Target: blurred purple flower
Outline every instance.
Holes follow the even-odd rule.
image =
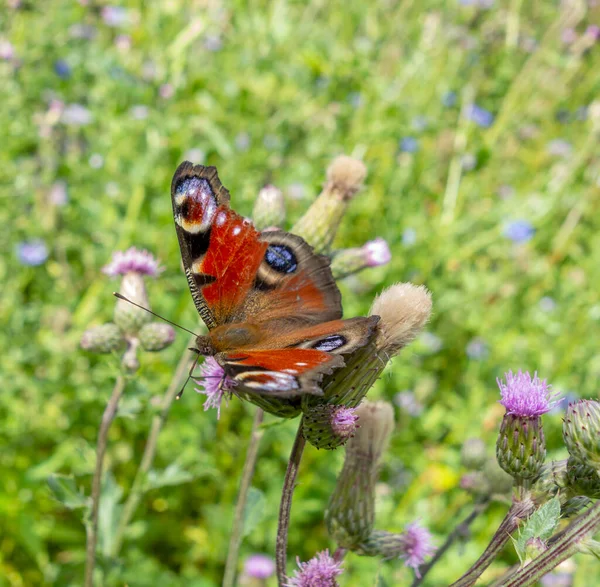
[[[488,347],[484,340],[479,337],[475,337],[467,344],[466,351],[467,356],[471,359],[476,360],[480,360],[486,358],[489,352]]]
[[[457,96],[456,92],[451,91],[445,92],[442,97],[442,102],[443,106],[448,107],[452,107],[456,105],[457,101]]]
[[[114,277],[118,275],[124,275],[130,272],[133,272],[154,277],[163,271],[152,254],[144,250],[139,250],[134,247],[130,247],[126,252],[119,251],[115,252],[112,257],[111,262],[102,269],[103,273],[109,276]]]
[[[404,152],[413,153],[419,150],[419,144],[417,139],[413,137],[407,137],[402,138],[399,143],[400,151]]]
[[[125,8],[120,6],[106,6],[102,8],[101,14],[103,21],[108,26],[118,28],[127,25],[130,19],[129,11]]]
[[[586,30],[585,34],[590,37],[594,40],[596,40],[600,39],[600,27],[596,25],[589,25]]]
[[[83,23],[76,23],[71,26],[69,30],[69,37],[76,39],[91,40],[96,36],[97,32],[96,28],[90,25]]]
[[[553,311],[556,307],[556,302],[552,298],[548,296],[545,296],[540,299],[539,304],[540,309],[545,312],[549,312]]]
[[[341,564],[337,562],[329,555],[329,551],[326,550],[319,553],[308,562],[302,563],[297,559],[299,570],[296,570],[293,577],[289,578],[286,587],[337,587],[338,583],[336,577],[342,573]]]
[[[164,99],[170,99],[174,94],[174,87],[169,83],[165,83],[160,86],[159,91],[159,95]]]
[[[412,417],[416,417],[420,415],[425,407],[416,399],[415,393],[409,390],[405,390],[395,394],[393,400],[394,403],[403,411]]]
[[[218,35],[215,34],[206,36],[203,44],[205,49],[212,52],[216,52],[222,49],[223,43],[222,38]]]
[[[61,114],[61,121],[68,126],[83,126],[91,123],[93,119],[93,115],[87,108],[80,104],[74,103],[65,106]]]
[[[71,69],[68,63],[62,59],[58,59],[54,64],[54,70],[57,75],[62,79],[69,79],[71,76]]]
[[[338,406],[331,414],[331,427],[335,434],[343,438],[349,438],[355,430],[358,417],[354,408],[347,408],[343,406]]]
[[[58,206],[62,206],[66,205],[68,201],[68,197],[67,186],[66,182],[62,180],[57,180],[59,181],[54,182],[49,191],[48,198],[51,204]]]
[[[237,149],[241,151],[245,151],[249,148],[250,144],[250,136],[245,132],[241,132],[236,135],[235,140],[235,144]]]
[[[206,399],[203,405],[205,411],[212,408],[217,409],[217,419],[220,419],[220,411],[222,400],[226,393],[231,391],[235,385],[235,381],[226,376],[224,370],[213,357],[206,357],[204,362],[200,369],[200,375],[194,378],[195,383],[201,387],[195,389],[195,391],[205,395]]]
[[[564,158],[568,157],[571,153],[573,149],[571,143],[563,139],[554,139],[547,144],[546,150],[550,155]]]
[[[124,34],[118,34],[114,41],[115,47],[120,51],[124,53],[128,52],[131,48],[132,44],[131,36]]]
[[[532,239],[533,235],[535,234],[535,230],[530,222],[526,220],[521,219],[508,222],[503,231],[504,236],[517,244],[521,244],[527,242]]]
[[[506,384],[497,377],[497,382],[502,398],[499,402],[505,407],[508,414],[524,417],[540,416],[554,408],[558,402],[559,392],[550,392],[551,387],[546,380],[540,380],[536,372],[533,379],[529,373],[519,370],[517,374],[513,374],[511,370],[505,374]]]
[[[261,554],[253,554],[246,559],[244,563],[244,575],[248,577],[264,580],[272,576],[275,571],[275,562],[271,557]]]
[[[409,566],[415,570],[415,574],[420,578],[419,567],[424,562],[426,558],[432,555],[436,550],[432,543],[432,536],[428,530],[417,522],[414,522],[407,525],[403,533],[404,551],[403,557],[405,562],[405,566]]]
[[[570,44],[574,43],[577,39],[577,34],[573,28],[567,28],[562,31],[561,35],[561,39],[564,44]]]
[[[375,240],[369,241],[363,245],[362,250],[365,256],[366,265],[369,267],[375,267],[387,264],[391,259],[391,252],[388,243],[382,238],[376,238]]]
[[[465,114],[467,118],[479,126],[484,128],[488,128],[492,125],[494,121],[494,117],[492,113],[476,104],[469,104],[466,109]]]
[[[27,266],[38,266],[43,264],[47,260],[49,253],[46,245],[42,240],[37,239],[23,242],[17,244],[16,251],[20,263]]]
[[[362,96],[360,92],[351,92],[348,96],[348,101],[353,108],[358,108],[362,105],[363,101]]]
[[[402,234],[402,244],[406,246],[411,246],[415,244],[417,239],[417,234],[415,229],[409,227],[404,230]]]
[[[4,39],[0,39],[0,60],[10,61],[14,58],[14,54],[15,54],[13,45],[9,41]]]

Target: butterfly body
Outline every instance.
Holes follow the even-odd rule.
[[[220,182],[215,168],[183,162],[177,170],[172,181],[172,201],[175,221],[185,272],[194,302],[209,331],[208,335],[198,337],[196,351],[203,355],[213,356],[241,390],[251,393],[291,397],[305,393],[321,394],[319,384],[323,376],[344,365],[343,355],[363,346],[371,339],[378,317],[342,319],[341,296],[332,276],[327,257],[315,254],[310,246],[298,236],[279,230],[258,232],[251,223],[229,208],[229,193]]]

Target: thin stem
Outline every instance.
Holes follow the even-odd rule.
[[[279,587],[283,587],[286,581],[287,551],[287,546],[288,532],[293,493],[295,488],[295,482],[304,448],[306,442],[302,432],[303,423],[301,419],[290,456],[285,476],[280,506],[277,537],[276,544],[276,568]]]
[[[600,500],[588,510],[573,521],[559,539],[553,543],[549,548],[525,567],[509,577],[507,582],[503,583],[503,587],[526,587],[535,583],[544,575],[577,552],[580,544],[584,539],[593,535],[600,529]]]
[[[96,461],[91,494],[91,515],[86,530],[87,539],[86,552],[85,579],[84,583],[85,587],[93,587],[93,575],[94,571],[98,529],[98,519],[103,467],[107,444],[108,432],[117,412],[119,402],[123,394],[125,386],[125,378],[120,374],[117,378],[112,392],[103,414],[98,434],[96,454]]]
[[[154,416],[142,458],[134,479],[133,483],[119,520],[119,524],[116,531],[111,554],[116,557],[119,553],[123,543],[124,535],[144,493],[144,482],[153,462],[156,451],[158,437],[167,418],[172,404],[180,389],[181,381],[189,369],[190,356],[185,352],[177,365],[175,372],[161,403],[161,412]],[[190,339],[192,344],[194,339]]]
[[[476,581],[492,562],[508,541],[512,532],[516,530],[521,520],[530,515],[535,508],[533,502],[528,498],[522,501],[518,501],[514,502],[492,539],[490,543],[482,555],[466,573],[457,581],[450,586],[453,587],[468,587],[474,584]]]
[[[461,523],[457,525],[449,535],[444,543],[436,552],[433,558],[427,564],[423,565],[419,568],[420,576],[416,576],[412,583],[411,587],[418,587],[424,580],[426,576],[433,567],[441,558],[454,542],[458,538],[465,535],[473,522],[480,514],[486,510],[490,502],[486,500],[475,504],[472,511]]]
[[[225,567],[223,582],[223,587],[233,587],[235,579],[237,559],[242,538],[244,513],[249,489],[254,472],[257,459],[259,444],[263,433],[260,427],[263,421],[264,413],[263,409],[257,408],[255,414],[244,466],[242,473],[233,524]]]

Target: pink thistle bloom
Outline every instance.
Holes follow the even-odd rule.
[[[506,384],[498,378],[497,382],[502,396],[500,402],[506,409],[508,414],[523,417],[537,417],[549,411],[557,405],[559,392],[550,393],[551,386],[547,384],[546,380],[540,380],[536,371],[532,380],[530,373],[519,370],[517,374],[513,374],[511,370],[505,374]]]
[[[362,250],[365,257],[366,265],[369,267],[381,266],[387,264],[391,259],[391,252],[387,242],[382,238],[377,238],[364,244]]]
[[[205,411],[212,408],[217,409],[217,419],[220,419],[220,409],[223,398],[227,392],[231,392],[235,385],[235,381],[225,375],[224,370],[213,357],[207,357],[204,362],[200,370],[202,374],[194,381],[201,387],[194,390],[207,396],[203,406]]]
[[[404,558],[404,564],[414,569],[417,577],[420,577],[418,568],[424,562],[425,558],[432,555],[436,550],[432,543],[432,538],[431,533],[417,522],[414,522],[407,525],[405,530],[402,535],[403,548],[403,552],[400,556]]]
[[[132,272],[142,275],[157,276],[164,269],[159,266],[158,262],[148,251],[135,249],[137,248],[133,247],[124,252],[120,251],[114,252],[111,262],[102,269],[104,273],[112,277],[119,275],[123,275]]]
[[[244,563],[244,574],[245,576],[264,580],[272,576],[275,572],[275,562],[271,557],[261,554],[254,554],[247,558]]]
[[[330,555],[328,549],[319,553],[308,562],[302,563],[297,559],[299,570],[294,571],[294,577],[290,578],[285,587],[338,587],[338,583],[335,578],[342,573],[341,562],[336,562]]]
[[[354,408],[348,408],[342,406],[335,408],[331,415],[331,427],[335,434],[343,438],[347,438],[350,437],[356,428],[356,424],[358,417]]]

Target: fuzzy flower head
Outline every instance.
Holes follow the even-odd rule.
[[[334,560],[330,555],[328,549],[319,553],[308,562],[302,563],[297,559],[299,569],[294,572],[294,576],[288,580],[286,587],[337,587],[338,583],[336,577],[342,573],[341,563]]]
[[[340,437],[347,438],[351,436],[355,429],[358,416],[355,409],[342,406],[340,406],[333,411],[331,415],[331,425],[334,432]]]
[[[246,559],[244,563],[244,575],[248,577],[264,580],[272,576],[275,572],[275,562],[271,557],[261,554],[253,554]]]
[[[533,417],[540,416],[554,408],[557,403],[558,393],[550,393],[551,386],[547,384],[546,380],[540,380],[536,372],[532,378],[528,371],[523,373],[520,369],[516,375],[510,371],[505,374],[506,383],[497,378],[502,398],[500,402],[506,409],[508,414],[524,417]]]
[[[420,577],[418,569],[422,565],[426,558],[432,555],[436,550],[432,543],[432,536],[428,530],[417,522],[413,522],[407,526],[402,536],[403,544],[403,552],[401,556],[405,560],[405,565],[414,569],[417,576]]]
[[[114,277],[118,275],[124,275],[131,272],[154,277],[158,275],[163,269],[159,265],[157,260],[148,251],[136,249],[134,246],[124,252],[120,251],[115,252],[110,263],[103,268],[103,272],[107,275]]]
[[[211,408],[217,409],[217,419],[220,419],[220,409],[223,398],[227,392],[231,392],[236,383],[226,375],[223,369],[213,357],[207,357],[204,362],[200,370],[201,374],[198,378],[193,380],[201,387],[195,389],[197,392],[205,395],[206,399],[203,405],[205,411]]]

